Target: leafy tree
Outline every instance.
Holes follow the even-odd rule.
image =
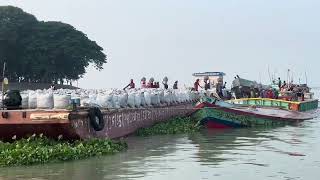
[[[4,60],[6,60],[11,72],[9,76],[17,73],[19,69],[19,62],[18,55],[20,54],[19,49],[20,51],[19,44],[19,40],[28,33],[30,33],[31,27],[37,23],[37,19],[33,15],[23,12],[21,9],[10,6],[0,7],[0,53],[1,67]]]
[[[7,6],[5,7],[0,7],[0,28],[5,30],[0,33],[0,58],[3,57],[8,64],[8,73],[10,81],[35,82],[62,82],[66,79],[71,80],[76,80],[82,77],[86,72],[86,68],[92,63],[98,71],[103,69],[103,64],[106,63],[106,56],[103,52],[103,48],[99,47],[96,42],[90,40],[85,34],[68,24],[60,22],[49,22],[37,21],[35,17],[22,11],[21,9],[15,7]]]

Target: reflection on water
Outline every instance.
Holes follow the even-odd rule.
[[[171,178],[178,179],[251,179],[299,179],[308,180],[319,179],[314,176],[319,175],[320,165],[320,119],[314,119],[295,126],[290,126],[268,129],[241,129],[219,130],[203,130],[202,132],[191,135],[183,135],[144,137],[129,137],[127,141],[129,145],[129,151],[111,156],[99,157],[86,160],[55,164],[26,167],[0,168],[0,179],[35,179],[39,180],[44,179],[52,179],[56,180],[69,179],[73,180],[106,179],[155,179],[159,180]]]

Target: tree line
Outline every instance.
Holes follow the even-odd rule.
[[[103,48],[99,46],[96,42],[91,40],[82,32],[77,30],[72,26],[66,23],[50,21],[46,22],[37,20],[35,16],[25,12],[19,8],[11,6],[0,6],[0,68],[3,69],[4,62],[6,62],[6,77],[12,82],[55,83],[62,83],[68,80],[76,80],[82,77],[86,72],[86,68],[92,63],[97,70],[103,70],[103,64],[106,63],[106,56],[103,51]]]

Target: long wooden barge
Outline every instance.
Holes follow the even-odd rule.
[[[117,109],[109,110],[111,109],[85,108],[77,109],[73,111],[69,110],[42,110],[38,109],[20,110],[1,110],[0,123],[0,139],[4,140],[27,137],[34,134],[41,134],[53,138],[57,138],[61,136],[66,139],[79,139],[102,138],[118,138],[126,136],[134,132],[138,129],[143,127],[147,127],[159,122],[165,121],[171,118],[181,116],[185,116],[193,112],[194,109],[191,101],[187,103],[179,104],[168,106],[163,106],[148,108],[135,108]]]

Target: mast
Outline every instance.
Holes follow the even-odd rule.
[[[270,81],[271,85],[272,83],[272,78],[270,73],[270,69],[268,65],[268,73]]]
[[[305,80],[306,86],[308,84],[307,73],[305,70]]]
[[[290,81],[290,69],[288,69],[287,74],[287,87],[289,87]]]

